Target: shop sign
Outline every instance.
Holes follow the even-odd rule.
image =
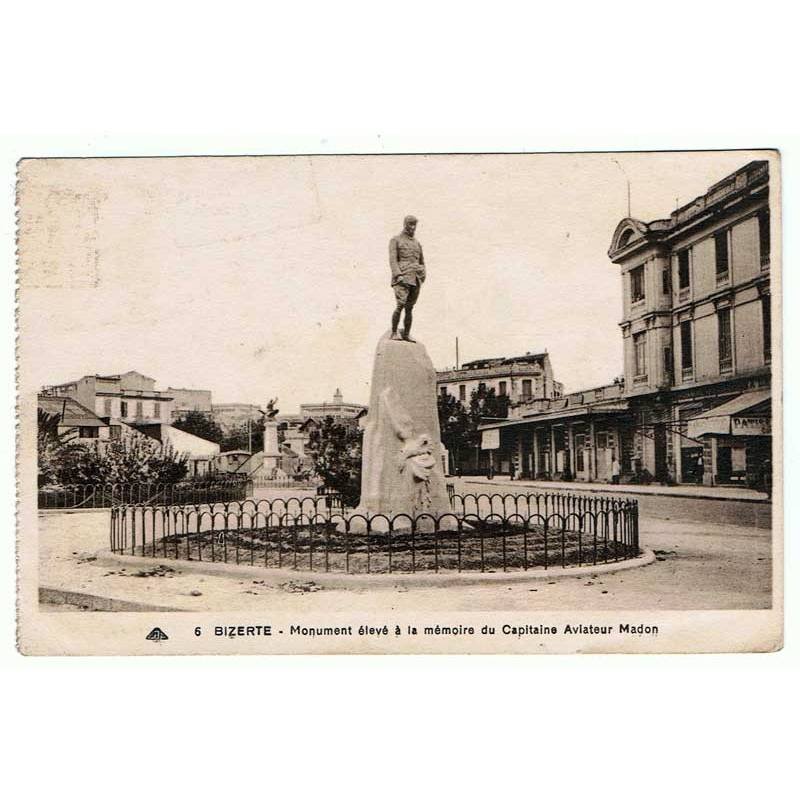
[[[500,433],[499,429],[491,429],[482,431],[481,446],[481,450],[490,450],[499,449],[500,445]]]
[[[731,432],[735,435],[771,435],[771,417],[732,417],[731,421],[732,425]]]

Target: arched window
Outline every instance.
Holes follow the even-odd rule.
[[[626,246],[631,240],[634,234],[633,228],[628,228],[620,235],[619,241],[618,248],[622,248]]]

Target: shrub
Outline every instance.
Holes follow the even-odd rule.
[[[313,461],[315,473],[322,479],[325,487],[341,493],[344,504],[349,507],[357,507],[360,497],[363,430],[355,424],[337,422],[331,417],[326,417],[320,427],[311,431],[308,446],[308,450]]]

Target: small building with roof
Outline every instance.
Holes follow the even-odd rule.
[[[38,410],[58,420],[57,425],[58,434],[62,441],[80,443],[92,443],[96,441],[108,441],[110,434],[110,427],[107,421],[102,420],[91,410],[73,398],[66,396],[58,397],[39,394],[38,399]]]

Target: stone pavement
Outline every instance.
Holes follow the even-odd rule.
[[[526,487],[543,491],[562,490],[577,492],[597,492],[621,494],[657,495],[698,499],[710,499],[761,502],[766,502],[771,499],[764,492],[742,487],[688,485],[665,486],[660,484],[640,485],[597,483],[554,481],[536,481],[526,480],[514,481],[504,476],[497,476],[491,480],[482,476],[466,476],[461,478],[448,478],[448,482],[455,482],[456,486],[463,485],[476,484],[491,486],[513,487],[519,489]]]

